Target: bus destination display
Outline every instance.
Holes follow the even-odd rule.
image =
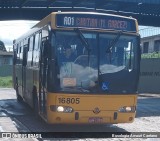
[[[64,27],[77,28],[75,27],[83,28],[87,28],[104,29],[112,29],[128,31],[136,32],[136,28],[135,21],[132,19],[127,19],[122,17],[118,17],[103,15],[79,14],[57,14],[56,19],[56,23],[57,27]]]

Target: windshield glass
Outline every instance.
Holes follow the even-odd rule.
[[[56,32],[56,37],[55,43],[56,41],[57,56],[57,60],[59,68],[60,88],[65,91],[68,90],[73,89],[70,91],[75,92],[73,91],[89,92],[89,88],[90,89],[95,86],[95,82],[97,81],[98,77],[97,68],[98,70],[97,61],[97,53],[98,53],[97,49],[97,45],[96,34],[92,33],[83,33],[84,38],[88,45],[88,47],[87,47],[83,44],[82,40],[78,35],[76,32],[62,32],[58,31],[60,32]]]
[[[118,34],[92,32],[66,31],[55,31],[52,40],[54,37],[54,45],[56,50],[57,70],[58,70],[57,75],[59,86],[61,91],[72,93],[81,93],[79,92],[86,93],[97,93],[98,89],[100,83],[99,76],[108,74],[115,73],[125,70],[129,72],[132,72],[134,65],[135,51],[137,47],[137,41],[136,36],[122,35],[124,34],[118,35]],[[116,81],[115,79],[111,81]],[[115,42],[113,45],[113,41]]]
[[[100,70],[101,74],[108,73],[114,73],[122,70],[125,69],[129,71],[131,71],[133,68],[134,52],[135,47],[136,49],[137,44],[136,37],[132,36],[129,36],[121,35],[117,41],[115,41],[114,46],[110,46],[110,43],[114,40],[117,35],[107,34],[100,34],[99,36],[100,60]]]

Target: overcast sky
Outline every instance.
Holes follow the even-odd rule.
[[[26,32],[39,21],[24,21],[20,20],[22,21],[0,21],[0,40],[3,41],[8,51],[10,49],[11,51],[12,47],[12,44],[14,39],[16,39]]]

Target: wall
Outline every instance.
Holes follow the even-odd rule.
[[[0,56],[0,66],[7,65],[12,65],[13,63],[12,64],[13,60],[13,57],[11,56]]]
[[[145,42],[149,42],[148,54],[149,53],[151,53],[155,51],[154,48],[154,43],[156,40],[160,40],[160,34],[158,35],[156,35],[142,38],[141,39],[142,52],[142,54],[144,49],[143,45]]]
[[[14,65],[2,65],[4,66],[0,66],[0,76],[4,76],[2,77],[7,76],[12,76],[12,72],[13,68],[12,70],[13,66]]]
[[[160,93],[160,58],[152,58],[148,59],[142,59],[141,62],[141,71],[140,75],[139,88],[139,92],[142,93]]]
[[[12,52],[2,52],[1,50],[0,55],[0,77],[3,76],[1,77],[10,76],[12,75],[12,72],[13,68],[12,70],[13,65],[12,67],[13,61],[13,59]]]

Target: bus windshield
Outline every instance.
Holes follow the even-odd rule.
[[[121,35],[117,38],[117,42],[113,40],[117,37],[117,34],[106,33],[88,32],[80,32],[83,34],[83,38],[75,31],[54,31],[54,45],[56,48],[56,54],[57,66],[59,71],[57,75],[59,78],[59,83],[60,91],[67,92],[78,93],[82,92],[83,93],[92,93],[94,89],[95,94],[98,90],[97,88],[99,84],[99,75],[110,74],[115,73],[124,70],[131,72],[133,68],[134,56],[134,51],[137,45],[136,36]],[[112,47],[111,42],[116,42]]]
[[[134,52],[134,51],[137,47],[136,48],[137,44],[136,37],[132,36],[122,35],[119,37],[117,41],[113,41],[115,42],[113,46],[110,46],[110,45],[114,39],[116,35],[106,34],[100,34],[99,42],[100,46],[100,71],[102,74],[107,73],[112,73],[117,72],[124,69],[128,69],[130,72],[133,68]]]

